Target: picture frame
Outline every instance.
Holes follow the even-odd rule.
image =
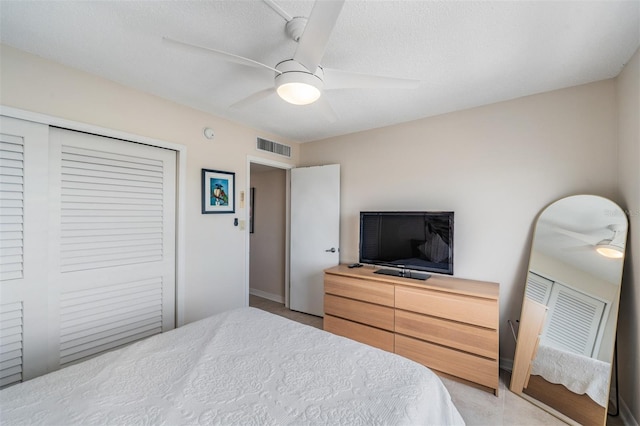
[[[202,214],[231,213],[235,213],[235,173],[223,171],[206,169],[202,169]]]
[[[249,229],[251,234],[254,233],[254,227],[255,205],[255,187],[251,187],[250,189],[249,208]]]

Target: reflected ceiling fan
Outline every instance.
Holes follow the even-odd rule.
[[[330,106],[322,96],[323,91],[328,90],[351,88],[387,88],[408,89],[417,87],[419,80],[387,77],[349,72],[322,67],[320,63],[332,31],[344,4],[344,0],[316,0],[309,17],[292,17],[272,0],[262,0],[285,20],[285,33],[299,45],[291,58],[285,58],[273,67],[254,60],[223,51],[182,41],[167,37],[162,38],[167,42],[208,52],[223,60],[247,66],[260,68],[275,73],[274,86],[255,93],[231,105],[232,108],[241,108],[265,98],[275,92],[284,100],[294,105],[306,105],[318,101],[328,117],[335,119],[335,115]]]
[[[587,246],[583,246],[578,248],[595,249],[596,252],[605,257],[618,259],[624,257],[625,245],[625,241],[622,239],[621,234],[622,229],[621,225],[612,224],[606,227],[613,233],[611,238],[600,239],[600,237],[568,230],[557,226],[553,226],[552,229],[556,232],[587,243]]]

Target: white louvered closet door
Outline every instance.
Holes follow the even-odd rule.
[[[549,308],[542,338],[544,343],[561,349],[589,357],[593,357],[600,349],[595,345],[601,327],[606,306],[605,302],[597,299],[559,283],[555,282],[548,303]]]
[[[47,226],[49,214],[47,209],[48,189],[47,181],[48,147],[48,126],[21,120],[0,116],[0,388],[44,373],[51,368],[46,322],[48,309],[47,296]]]
[[[54,128],[41,124],[0,116],[0,387],[32,378],[79,360],[174,327],[175,319],[175,231],[176,155],[174,151]]]
[[[527,276],[526,297],[527,297],[543,305],[547,305],[551,292],[554,282],[535,273],[529,271]]]
[[[53,332],[59,337],[59,365],[63,366],[136,340],[174,328],[175,324],[175,196],[176,156],[174,151],[56,128],[52,128],[50,134],[49,196],[52,214],[49,219],[50,276],[55,294],[51,296],[50,321],[59,329]]]

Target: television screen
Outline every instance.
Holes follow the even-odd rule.
[[[360,212],[360,263],[394,267],[404,269],[448,274],[453,275],[453,238],[454,212]],[[391,275],[405,276],[401,273],[391,273]]]

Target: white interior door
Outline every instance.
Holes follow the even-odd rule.
[[[290,309],[324,317],[323,300],[323,270],[339,263],[340,182],[340,164],[314,167],[296,168],[291,170],[291,232],[290,255]]]

